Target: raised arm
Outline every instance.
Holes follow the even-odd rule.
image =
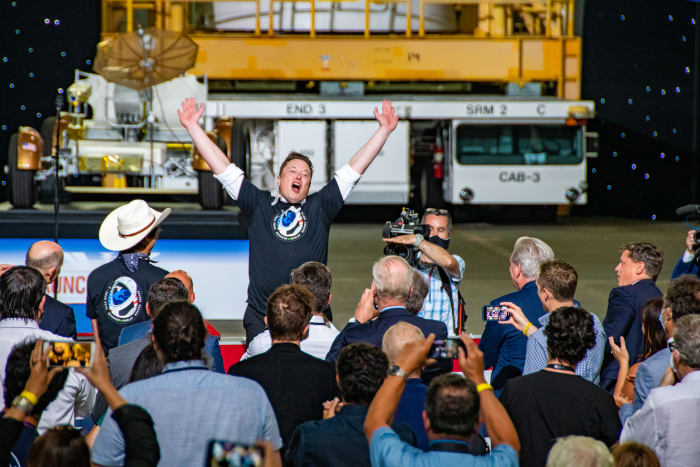
[[[351,159],[349,163],[353,170],[362,175],[374,160],[379,153],[392,131],[396,128],[398,121],[398,117],[395,113],[395,109],[387,99],[382,102],[382,109],[381,114],[375,106],[374,114],[380,126],[371,137],[356,153]]]
[[[190,135],[195,145],[199,152],[215,174],[218,175],[226,170],[230,163],[227,157],[221,150],[209,137],[199,124],[199,120],[204,112],[204,105],[198,106],[193,98],[186,98],[181,105],[181,109],[177,110],[178,115],[181,123]]]

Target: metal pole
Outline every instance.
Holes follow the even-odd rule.
[[[693,70],[694,75],[693,80],[694,93],[693,108],[693,128],[692,143],[691,168],[690,193],[692,202],[697,204],[700,197],[700,184],[698,179],[700,170],[700,130],[698,126],[700,123],[700,32],[696,26],[694,31],[695,35],[694,59]],[[700,18],[700,2],[696,6],[696,18]]]
[[[56,110],[56,129],[55,133],[56,141],[53,158],[54,158],[54,174],[55,178],[54,183],[54,225],[55,229],[54,234],[54,241],[58,244],[59,232],[59,225],[58,221],[59,207],[59,161],[60,139],[60,123],[61,117],[60,113],[63,105],[63,96],[60,92],[56,98],[55,104]]]

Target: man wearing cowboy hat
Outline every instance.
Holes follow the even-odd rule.
[[[112,211],[104,220],[100,228],[99,237],[102,246],[109,250],[119,252],[118,256],[112,261],[97,268],[88,275],[86,309],[87,315],[91,320],[94,334],[99,334],[105,353],[116,346],[122,328],[148,319],[145,309],[145,304],[149,287],[169,272],[153,265],[149,257],[158,237],[159,226],[172,211],[168,208],[161,212],[151,209],[144,200],[135,200]]]
[[[264,318],[267,298],[278,286],[289,283],[290,271],[309,260],[327,264],[329,230],[331,224],[356,184],[380,152],[384,144],[399,122],[391,101],[383,100],[381,112],[375,107],[374,114],[379,124],[376,131],[345,165],[337,170],[332,180],[316,193],[308,194],[313,170],[310,158],[292,151],[282,163],[277,180],[278,191],[274,194],[261,190],[245,179],[244,172],[230,161],[217,145],[212,142],[198,123],[205,109],[203,105],[198,107],[193,98],[187,98],[178,111],[181,124],[186,128],[198,150],[228,193],[236,202],[248,223],[248,236],[250,240],[248,303],[243,322],[246,332],[246,342],[265,330]]]

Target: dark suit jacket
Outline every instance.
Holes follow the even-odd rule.
[[[39,323],[40,328],[54,333],[58,335],[74,339],[77,337],[75,316],[72,307],[64,304],[45,293],[46,300],[44,306],[44,312]]]
[[[496,390],[500,390],[504,385],[507,379],[521,375],[523,370],[527,344],[527,338],[512,325],[504,325],[494,321],[487,321],[479,345],[480,350],[484,353],[484,368],[493,367],[491,383]],[[490,305],[498,305],[502,302],[512,302],[519,306],[530,322],[539,327],[538,319],[545,313],[538,295],[535,280],[525,284],[521,290],[503,296],[493,300]]]
[[[426,337],[431,333],[435,334],[436,339],[447,339],[447,329],[444,322],[422,318],[414,315],[409,312],[403,307],[390,307],[381,311],[378,317],[374,320],[363,324],[353,323],[348,324],[335,339],[326,357],[326,361],[334,363],[337,359],[339,353],[342,348],[350,344],[357,342],[366,342],[381,348],[384,334],[391,326],[401,321],[407,322],[420,328]]]
[[[297,427],[291,439],[286,456],[286,464],[295,467],[308,466],[360,467],[365,466],[370,467],[369,447],[363,431],[363,424],[368,411],[368,406],[352,404],[342,407],[335,417],[324,420],[306,422]],[[391,425],[401,440],[415,446],[415,436],[407,426],[400,424]]]
[[[606,336],[612,336],[618,345],[620,336],[624,336],[630,359],[629,365],[632,365],[637,362],[637,356],[643,352],[643,336],[641,326],[641,315],[640,310],[643,304],[651,298],[661,297],[663,295],[652,279],[643,279],[631,285],[613,288],[610,293],[607,311],[603,324]],[[603,386],[603,380],[617,380],[619,365],[612,355],[609,343],[606,340],[606,348],[601,376],[601,386]]]
[[[697,253],[694,259],[687,263],[683,263],[683,256],[682,254],[675,266],[671,276],[671,280],[685,274],[693,274],[700,277],[700,253]]]
[[[334,366],[301,351],[298,345],[290,343],[276,343],[267,352],[239,362],[229,368],[228,374],[248,378],[257,382],[263,387],[274,410],[285,450],[294,429],[301,423],[312,420],[320,420],[323,415],[323,402],[339,397],[340,393],[336,383]]]

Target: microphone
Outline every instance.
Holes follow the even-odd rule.
[[[694,204],[689,204],[684,206],[680,207],[676,210],[676,214],[678,215],[699,214],[700,216],[700,205]]]

